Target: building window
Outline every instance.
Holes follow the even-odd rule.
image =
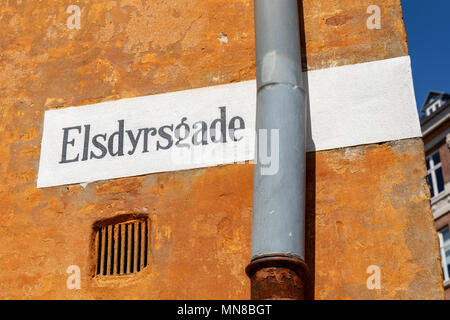
[[[438,234],[440,242],[440,249],[441,257],[443,272],[444,282],[449,282],[450,280],[450,231],[449,227],[447,227],[437,232],[439,233]]]
[[[433,105],[426,109],[426,113],[428,116],[432,113],[436,111],[439,106],[439,102],[438,102],[434,104]]]
[[[443,192],[445,188],[442,169],[442,166],[440,158],[439,151],[437,151],[432,154],[426,158],[426,164],[428,172],[427,179],[432,198],[438,195]]]

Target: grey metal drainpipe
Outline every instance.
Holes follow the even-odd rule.
[[[306,97],[303,86],[302,75],[298,7],[297,0],[255,0],[256,63],[257,73],[257,117],[256,124],[257,134],[262,128],[267,130],[267,144],[268,153],[272,159],[271,165],[274,166],[276,148],[274,144],[278,142],[279,160],[278,171],[271,175],[267,165],[262,164],[260,156],[264,151],[260,144],[265,142],[258,133],[258,160],[254,170],[253,222],[252,231],[252,259],[246,270],[251,280],[252,299],[304,299],[304,293],[306,266],[304,261],[305,225],[305,108]],[[275,141],[277,129],[279,133],[279,140]]]

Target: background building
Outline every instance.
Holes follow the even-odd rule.
[[[30,1],[10,0],[0,5],[0,190],[0,299],[249,299],[250,282],[244,271],[250,260],[253,179],[253,165],[249,163],[162,172],[60,185],[38,187],[39,163],[49,154],[41,153],[45,116],[89,107],[98,110],[98,103],[224,85],[226,89],[255,79],[254,0],[182,0],[178,1],[104,0],[74,1]],[[439,249],[430,203],[421,130],[416,106],[400,0],[304,0],[300,2],[303,65],[310,106],[308,116],[306,186],[306,262],[309,268],[308,299],[444,299]],[[179,99],[158,108],[165,118],[173,114],[173,105],[185,103]],[[75,275],[78,267],[81,278],[80,288],[68,285],[68,276]],[[105,126],[109,115],[105,112],[91,120]],[[69,163],[79,170],[86,162],[77,162]],[[246,97],[255,97],[255,82]],[[215,103],[209,106],[215,113],[221,105]],[[206,102],[223,98],[207,96]],[[75,124],[87,128],[88,122]]]
[[[450,211],[450,94],[431,91],[428,96],[421,110],[424,115],[420,118],[425,147],[426,159],[426,164],[428,172],[427,179],[431,195],[431,202],[435,223],[439,238],[444,281],[447,299],[450,299]]]

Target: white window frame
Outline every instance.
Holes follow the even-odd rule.
[[[426,157],[426,160],[429,166],[428,174],[431,175],[431,181],[435,195],[431,198],[434,198],[441,194],[445,191],[445,180],[444,183],[444,188],[442,191],[438,192],[438,186],[436,174],[436,170],[443,167],[442,166],[442,161],[437,165],[434,164],[433,155],[434,155],[440,151],[438,150]]]
[[[441,105],[441,101],[440,99],[438,100],[431,105],[431,106],[426,109],[426,113],[428,116],[432,113],[436,111],[440,106]]]
[[[444,231],[449,229],[449,226],[438,231],[438,235],[440,243],[440,250],[442,266],[444,277],[444,284],[450,284],[450,277],[448,267],[447,267],[449,262],[446,257],[446,249],[450,248],[450,243],[445,244],[444,241],[443,237],[443,233]]]

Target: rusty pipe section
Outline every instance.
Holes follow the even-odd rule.
[[[258,152],[254,172],[253,220],[252,229],[252,261],[246,270],[252,282],[252,299],[303,299],[306,266],[304,262],[305,180],[305,95],[302,78],[298,5],[297,0],[255,0],[256,65],[257,69],[257,114],[256,125],[258,141]],[[279,161],[273,170],[274,163],[267,164],[260,160],[264,153]]]

